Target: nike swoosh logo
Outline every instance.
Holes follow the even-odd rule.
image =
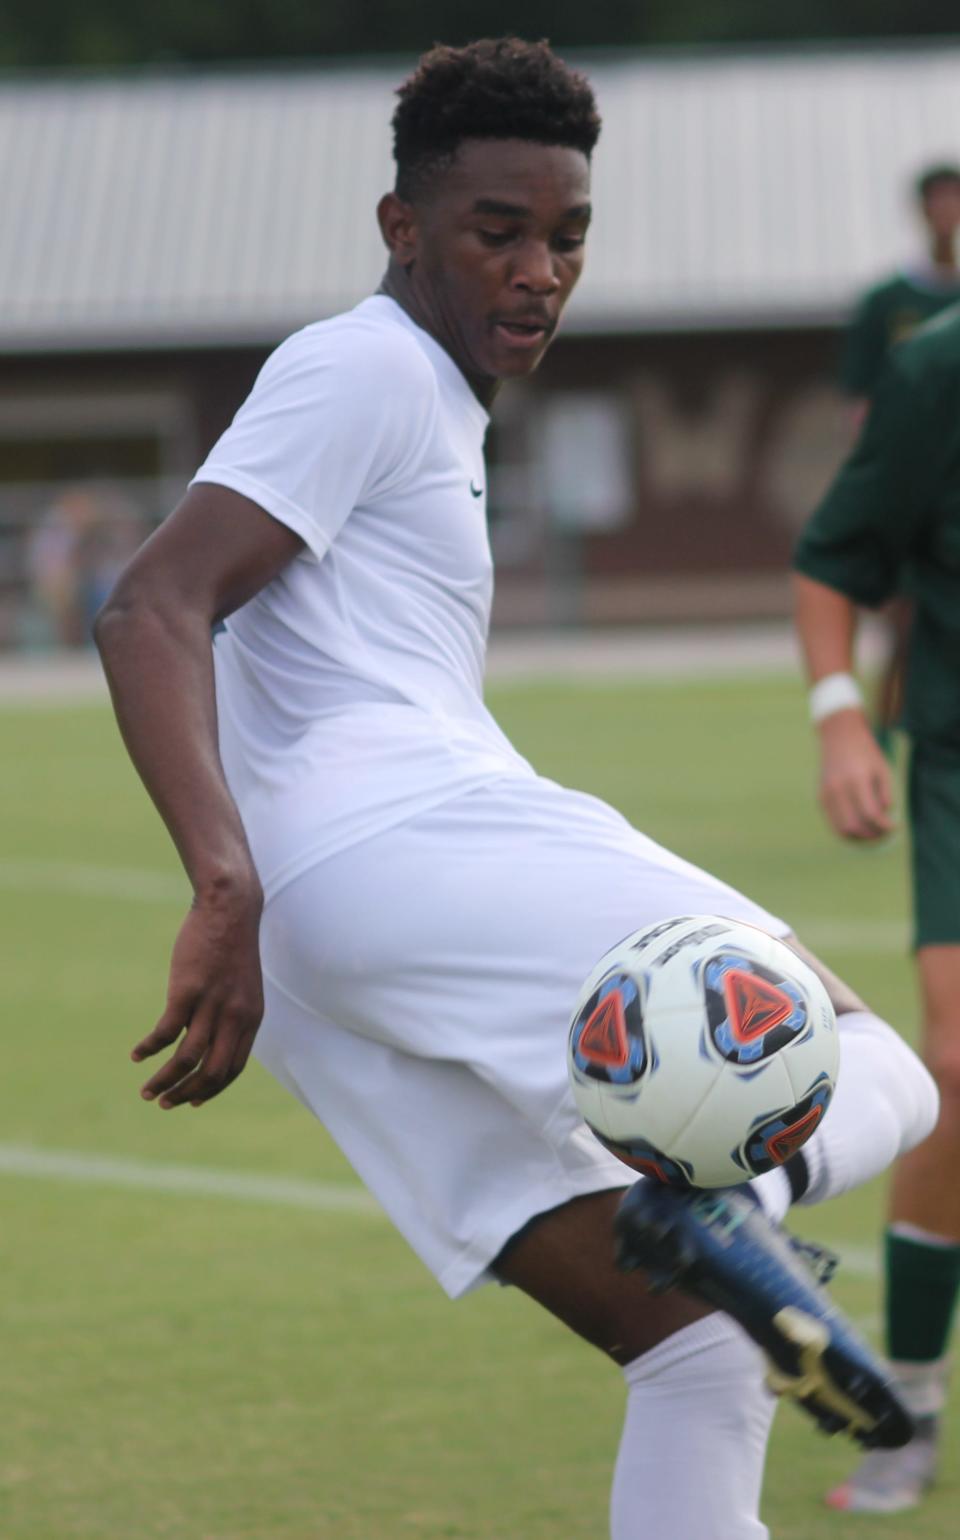
[[[475,498],[480,498],[483,494],[484,490],[482,486],[480,487],[475,486],[474,482],[471,479],[470,486],[471,495]]]

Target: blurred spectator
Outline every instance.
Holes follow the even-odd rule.
[[[78,484],[66,487],[45,512],[27,540],[26,569],[31,588],[46,617],[54,644],[66,647],[77,647],[89,644],[93,618],[115,582],[116,577],[147,532],[141,513],[116,488],[98,484]]]

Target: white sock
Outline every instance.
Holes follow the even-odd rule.
[[[936,1416],[943,1412],[946,1405],[949,1375],[949,1358],[943,1357],[937,1360],[927,1362],[903,1361],[891,1361],[902,1399],[913,1417]]]
[[[802,1204],[816,1203],[839,1195],[878,1174],[931,1133],[938,1117],[939,1101],[935,1083],[917,1056],[892,1028],[868,1011],[842,1013],[838,1018],[841,1051],[840,1072],[834,1097],[821,1125],[803,1148],[810,1179]]]
[[[786,1215],[793,1201],[792,1189],[787,1174],[782,1167],[778,1166],[760,1176],[753,1179],[751,1185],[760,1199],[765,1212],[775,1223],[780,1223]]]
[[[951,1249],[957,1246],[958,1242],[953,1237],[930,1231],[908,1221],[902,1221],[896,1220],[891,1222],[887,1228],[889,1234],[913,1241],[922,1245],[936,1249]]]
[[[767,1440],[776,1403],[764,1383],[765,1360],[754,1344],[726,1316],[712,1315],[677,1332],[623,1369],[628,1388],[626,1415],[611,1493],[611,1540],[768,1540],[769,1533],[758,1514]]]

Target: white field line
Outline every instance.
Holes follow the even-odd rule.
[[[866,1314],[851,1316],[850,1318],[854,1326],[862,1333],[873,1339],[875,1346],[880,1344],[884,1322],[884,1317],[878,1312],[871,1312]]]
[[[805,918],[797,916],[787,916],[788,922],[792,924],[799,939],[814,951],[831,952],[848,952],[867,955],[906,955],[910,945],[910,928],[906,920],[890,919],[851,919]]]
[[[38,859],[0,860],[0,889],[21,893],[40,892],[87,897],[115,898],[137,902],[185,905],[189,899],[189,889],[185,879],[177,874],[129,867],[116,867]],[[909,943],[909,931],[906,922],[894,919],[804,918],[793,916],[791,920],[798,935],[808,946],[828,952],[852,952],[866,955],[904,953]]]
[[[830,1246],[840,1259],[840,1271],[838,1275],[841,1279],[845,1276],[861,1279],[873,1279],[881,1276],[882,1270],[880,1253],[878,1247],[861,1244],[850,1243]]]
[[[342,1213],[386,1218],[378,1204],[363,1188],[343,1184],[311,1182],[306,1179],[264,1176],[257,1173],[161,1163],[30,1146],[0,1144],[0,1176],[40,1179],[56,1183],[158,1193],[162,1195],[222,1199],[325,1213]],[[845,1276],[871,1280],[879,1276],[880,1262],[877,1248],[851,1244],[836,1247]]]
[[[216,1169],[152,1162],[65,1150],[47,1150],[36,1147],[0,1144],[0,1175],[47,1180],[59,1183],[153,1192],[165,1195],[223,1199],[320,1212],[383,1216],[381,1208],[363,1187]]]
[[[115,898],[137,902],[187,904],[190,894],[185,877],[153,870],[37,859],[0,860],[0,888],[20,893],[37,892],[76,896]]]

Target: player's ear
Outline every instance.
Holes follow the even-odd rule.
[[[400,198],[396,193],[391,191],[383,195],[377,206],[377,216],[383,240],[394,260],[402,267],[409,267],[415,260],[418,248],[418,224],[413,206]]]

